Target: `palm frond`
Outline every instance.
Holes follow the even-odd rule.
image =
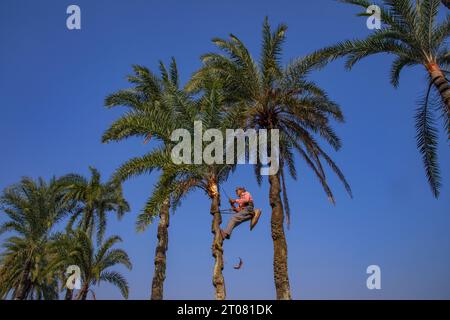
[[[439,195],[439,189],[441,185],[440,178],[440,172],[437,159],[437,130],[434,126],[434,121],[430,112],[429,103],[430,93],[432,86],[431,81],[423,99],[420,103],[415,116],[416,124],[416,132],[417,146],[422,156],[423,161],[428,181],[434,196],[437,198]]]

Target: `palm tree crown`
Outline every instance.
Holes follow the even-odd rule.
[[[12,290],[15,299],[22,299],[34,297],[39,298],[43,297],[54,298],[54,290],[55,282],[51,275],[46,277],[45,273],[47,252],[51,229],[56,223],[74,208],[74,202],[66,199],[64,185],[60,179],[53,178],[47,183],[41,178],[35,181],[30,178],[23,178],[19,183],[4,190],[0,199],[1,209],[9,219],[0,226],[0,234],[7,232],[15,233],[5,240],[4,246],[5,250],[1,256],[0,279],[0,297],[4,297]]]
[[[450,88],[447,77],[450,60],[450,55],[447,45],[447,40],[450,33],[450,15],[446,15],[445,21],[437,22],[440,0],[420,0],[416,1],[406,0],[384,0],[380,7],[382,27],[362,40],[348,40],[315,52],[316,58],[335,59],[346,55],[346,67],[350,69],[363,58],[380,53],[387,53],[395,56],[390,72],[390,81],[394,87],[398,87],[401,72],[403,68],[418,65],[423,66],[429,78],[429,85],[424,97],[418,106],[416,116],[417,145],[422,156],[428,180],[434,196],[438,197],[441,184],[440,173],[436,152],[438,132],[434,124],[436,116],[433,109],[438,110],[450,139],[449,117],[450,113]],[[372,3],[366,0],[340,0],[345,2],[364,8],[363,16],[368,15],[364,12]],[[439,97],[437,109],[429,106],[430,91],[433,87]]]
[[[239,110],[244,116],[241,124],[244,128],[267,129],[280,129],[280,151],[281,173],[284,181],[283,167],[286,167],[293,178],[297,177],[294,158],[295,150],[300,155],[317,176],[330,200],[334,203],[334,196],[327,182],[322,163],[323,159],[343,182],[348,192],[351,193],[350,187],[338,167],[321,147],[313,135],[317,134],[337,150],[341,148],[341,142],[331,126],[331,119],[342,122],[344,118],[339,106],[329,98],[325,92],[315,83],[306,78],[309,73],[323,64],[314,56],[296,59],[285,67],[281,65],[282,46],[286,37],[287,26],[282,24],[272,31],[267,18],[263,22],[262,47],[259,62],[254,59],[242,41],[231,33],[229,40],[214,38],[213,43],[225,54],[209,53],[202,56],[204,66],[194,74],[186,89],[195,93],[204,88],[204,81],[212,76],[220,79],[224,88],[224,103],[235,110]],[[259,162],[254,172],[261,183],[260,166]],[[286,211],[289,218],[289,205],[285,203]]]
[[[79,221],[78,226],[92,235],[95,228],[97,229],[97,240],[101,242],[106,228],[108,212],[115,212],[120,219],[124,214],[130,210],[129,205],[123,196],[121,184],[111,181],[102,184],[100,172],[97,169],[90,167],[91,175],[90,181],[78,174],[69,174],[61,178],[66,187],[67,191],[66,197],[77,202],[79,206],[72,216],[68,228],[72,226],[75,221]]]
[[[91,285],[97,285],[104,281],[112,284],[118,288],[124,298],[128,298],[129,288],[128,284],[124,276],[120,272],[108,270],[117,265],[122,265],[129,269],[133,268],[127,253],[121,249],[112,249],[114,245],[122,241],[120,237],[114,236],[107,239],[96,248],[88,234],[80,229],[76,234],[75,239],[76,246],[71,254],[74,263],[81,268],[82,287],[77,298],[83,300],[87,298],[87,295],[90,290]]]

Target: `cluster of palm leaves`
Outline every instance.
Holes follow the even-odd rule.
[[[448,12],[442,22],[437,21],[440,4],[440,0],[384,0],[380,6],[382,27],[364,39],[345,41],[318,51],[313,55],[328,61],[341,57],[347,57],[345,67],[350,69],[363,58],[373,55],[383,53],[391,55],[395,57],[390,69],[390,80],[393,87],[398,87],[401,72],[405,67],[422,66],[428,79],[428,83],[424,96],[420,101],[415,114],[417,146],[422,156],[429,184],[435,197],[439,196],[441,184],[440,172],[437,158],[438,130],[435,125],[437,118],[441,118],[444,129],[447,133],[447,141],[450,137],[450,127],[449,123],[450,111],[450,87],[448,77],[450,61],[450,54],[447,41],[450,34],[450,16]],[[340,0],[343,2],[359,6],[363,11],[360,15],[367,15],[366,10],[372,3],[366,0]],[[445,6],[449,7],[448,1],[441,1]]]
[[[386,53],[397,56],[391,68],[391,82],[397,88],[401,70],[406,66],[423,65],[429,78],[429,84],[416,116],[417,142],[433,194],[437,197],[441,185],[436,151],[438,130],[434,126],[434,113],[439,113],[449,136],[450,92],[447,76],[450,57],[446,43],[450,30],[450,19],[448,14],[443,22],[437,23],[439,0],[384,0],[381,6],[382,27],[363,40],[345,41],[284,64],[282,54],[287,28],[283,23],[272,29],[266,17],[263,24],[261,53],[256,60],[241,39],[232,34],[226,39],[214,38],[213,43],[219,51],[201,55],[202,65],[182,87],[176,62],[173,58],[168,66],[161,62],[157,74],[141,65],[133,65],[133,73],[127,77],[131,87],[117,91],[105,99],[107,108],[124,107],[127,111],[105,131],[101,141],[106,143],[122,141],[132,137],[140,137],[149,147],[148,153],[130,159],[117,169],[109,183],[101,184],[99,173],[93,168],[91,180],[72,174],[48,182],[23,179],[21,183],[5,190],[1,199],[2,209],[10,220],[1,226],[0,234],[10,230],[16,234],[6,240],[0,262],[0,296],[18,299],[55,299],[63,289],[66,299],[86,299],[93,285],[105,281],[117,286],[124,297],[128,297],[128,285],[123,275],[108,269],[117,264],[132,268],[125,251],[111,248],[121,239],[115,236],[104,240],[108,212],[116,212],[119,218],[130,209],[122,194],[121,183],[135,176],[158,172],[159,178],[137,220],[136,229],[141,232],[159,216],[151,299],[163,299],[166,274],[166,256],[168,248],[170,211],[179,207],[182,200],[195,190],[202,190],[209,199],[211,224],[214,263],[212,280],[216,299],[226,299],[225,279],[222,272],[224,265],[224,240],[219,229],[222,222],[220,187],[236,169],[236,165],[216,163],[176,163],[172,161],[174,148],[178,142],[172,140],[172,132],[181,128],[194,135],[196,122],[201,121],[204,130],[213,129],[225,135],[226,129],[277,129],[279,133],[279,172],[268,176],[269,191],[268,202],[271,207],[271,234],[273,241],[273,273],[277,299],[291,299],[287,260],[288,254],[285,233],[285,222],[289,227],[290,215],[286,179],[287,173],[295,180],[297,176],[297,157],[314,173],[331,203],[336,202],[326,174],[326,166],[335,173],[351,197],[351,189],[342,172],[326,151],[323,144],[335,151],[340,150],[342,143],[332,127],[333,122],[341,123],[345,120],[341,109],[309,75],[337,58],[346,57],[349,69],[361,59],[373,54]],[[80,266],[83,286],[76,296],[72,290],[62,285],[67,277],[65,271],[68,265]],[[65,216],[69,216],[66,232],[55,232],[54,226]],[[365,0],[342,0],[363,8],[363,16],[371,3]],[[260,185],[264,182],[260,170],[263,164],[258,161],[254,166],[255,177]],[[225,145],[222,150],[214,150],[214,154],[226,154],[229,146]],[[430,97],[433,90],[437,96],[434,109]],[[236,159],[246,155],[235,154]]]
[[[120,187],[110,182],[101,183],[99,171],[91,167],[92,178],[88,180],[81,176],[72,174],[59,178],[52,178],[48,183],[41,178],[36,181],[30,178],[23,178],[19,183],[4,190],[0,199],[1,209],[9,219],[0,226],[0,234],[12,233],[3,243],[3,250],[0,257],[0,299],[10,298],[18,300],[31,299],[58,299],[61,295],[61,291],[66,290],[65,299],[86,299],[89,292],[96,296],[91,286],[104,282],[108,282],[118,287],[124,297],[128,297],[128,285],[126,279],[119,273],[110,269],[120,263],[130,269],[132,265],[125,251],[112,247],[121,240],[117,235],[104,240],[103,235],[106,222],[106,213],[114,211],[121,215],[128,210],[128,205],[124,199]],[[66,274],[70,265],[79,267],[82,286],[75,297],[73,287],[65,285],[72,274]],[[92,230],[96,222],[98,231],[97,244],[93,241]],[[66,227],[58,228],[67,216],[69,220]],[[78,227],[73,229],[73,222],[80,219]]]

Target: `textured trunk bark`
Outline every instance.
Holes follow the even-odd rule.
[[[32,263],[30,259],[28,259],[25,264],[23,272],[17,289],[14,295],[14,300],[24,300],[26,297],[31,284],[31,282],[29,278],[31,269]]]
[[[447,109],[447,115],[450,116],[450,87],[446,78],[440,67],[435,63],[431,63],[425,66],[430,74],[431,80],[433,84],[440,94],[441,98]]]
[[[88,283],[90,282],[86,281],[83,285],[78,295],[77,300],[85,300],[87,299],[87,295],[89,291],[89,287]]]
[[[278,172],[277,174],[269,176],[270,189],[269,194],[270,204],[272,208],[271,224],[271,228],[274,250],[274,259],[273,263],[274,269],[274,278],[276,290],[276,298],[279,300],[290,300],[291,298],[290,287],[288,275],[287,256],[287,245],[284,230],[284,216],[282,203],[280,194],[281,190],[280,185],[280,177]]]
[[[65,296],[65,300],[72,300],[73,298],[73,290],[67,288],[66,291]]]
[[[163,295],[164,283],[166,276],[166,253],[168,249],[168,237],[169,217],[170,203],[167,199],[163,204],[161,208],[160,217],[157,234],[158,242],[155,253],[154,264],[155,265],[154,274],[152,282],[151,300],[163,300]]]
[[[209,195],[211,199],[211,207],[210,211],[213,216],[212,227],[212,232],[214,237],[212,247],[212,254],[215,260],[213,272],[213,283],[215,290],[215,300],[224,300],[226,297],[226,293],[224,277],[222,271],[224,266],[223,253],[223,239],[220,231],[220,227],[222,220],[220,212],[220,195],[218,192],[217,184],[213,183],[212,182],[210,190]]]

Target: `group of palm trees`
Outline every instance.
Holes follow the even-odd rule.
[[[296,179],[295,153],[300,156],[317,177],[330,201],[334,204],[334,197],[326,177],[324,164],[328,165],[341,181],[351,197],[351,189],[342,172],[319,143],[319,139],[337,151],[341,148],[341,141],[332,128],[332,121],[343,122],[344,118],[340,108],[308,75],[338,58],[346,56],[348,69],[363,58],[378,53],[394,54],[396,58],[391,69],[391,82],[396,88],[403,66],[423,65],[429,80],[424,98],[418,108],[416,118],[417,142],[433,194],[438,197],[441,184],[436,152],[437,136],[433,112],[439,113],[449,138],[450,90],[447,76],[450,57],[446,43],[450,30],[449,14],[442,23],[437,21],[440,0],[385,0],[381,8],[382,28],[362,40],[347,41],[318,50],[283,66],[281,54],[287,28],[284,23],[273,29],[266,18],[263,22],[261,55],[257,61],[238,37],[230,35],[228,39],[214,38],[213,42],[221,52],[201,55],[202,66],[192,76],[185,86],[181,86],[175,59],[167,66],[161,62],[158,74],[142,66],[133,65],[133,74],[128,77],[131,87],[116,92],[107,97],[105,103],[108,108],[119,106],[127,108],[126,112],[107,129],[101,139],[105,143],[139,136],[145,143],[155,140],[147,154],[130,159],[118,168],[108,183],[101,183],[99,173],[93,168],[91,180],[72,174],[46,182],[27,178],[4,191],[1,200],[2,208],[9,220],[1,226],[0,233],[15,231],[14,235],[6,239],[0,263],[0,298],[29,299],[56,299],[64,289],[66,299],[86,299],[93,285],[105,280],[117,286],[124,297],[128,297],[128,286],[124,276],[108,269],[119,263],[131,269],[131,264],[126,252],[112,247],[120,237],[103,240],[108,212],[115,212],[120,217],[130,209],[122,194],[121,183],[134,176],[159,172],[159,179],[137,219],[137,230],[143,230],[159,216],[151,299],[162,299],[168,246],[169,215],[192,190],[201,189],[209,199],[213,238],[212,249],[214,263],[212,280],[216,299],[226,299],[225,279],[222,272],[224,249],[220,228],[222,220],[220,209],[221,201],[220,187],[237,167],[231,164],[175,164],[171,159],[171,152],[176,143],[171,138],[172,131],[182,128],[194,133],[194,121],[202,121],[203,129],[216,129],[223,133],[227,129],[278,129],[280,170],[267,178],[270,187],[268,198],[271,208],[271,233],[273,241],[273,271],[277,299],[291,299],[287,260],[288,254],[284,228],[285,218],[288,224],[290,213],[285,179],[286,173]],[[77,295],[65,285],[67,277],[66,268],[70,265],[80,266],[82,286]],[[363,16],[371,3],[364,0],[344,0],[362,8]],[[66,216],[71,217],[64,232],[55,230],[56,223]],[[264,182],[260,173],[261,163],[256,163],[254,173],[259,184]],[[436,94],[439,99],[431,100],[431,94]]]
[[[2,210],[9,220],[0,226],[0,233],[13,232],[14,234],[6,239],[3,245],[4,249],[1,254],[0,275],[0,298],[25,299],[58,299],[61,290],[65,290],[65,300],[78,299],[85,300],[90,292],[96,297],[90,286],[103,282],[108,282],[118,287],[124,297],[128,297],[128,285],[123,275],[110,269],[116,265],[121,264],[131,269],[131,262],[126,252],[112,247],[122,240],[117,235],[104,240],[108,212],[116,212],[119,218],[130,209],[123,196],[120,185],[110,182],[102,183],[99,171],[90,167],[92,177],[88,180],[79,175],[72,174],[57,178],[52,178],[48,183],[41,178],[36,181],[25,177],[18,183],[5,189],[1,197]],[[75,297],[73,287],[66,285],[69,276],[66,272],[70,266],[78,266],[82,280],[82,286]],[[57,231],[57,223],[69,216],[67,227]]]

